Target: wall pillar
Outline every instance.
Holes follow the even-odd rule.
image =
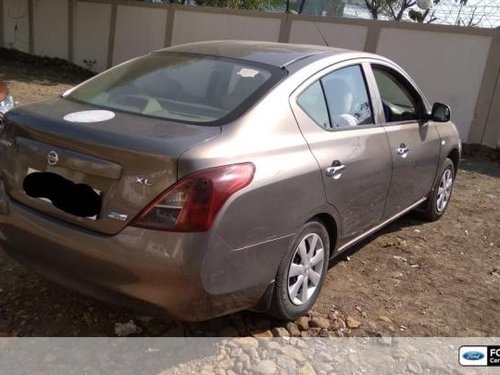
[[[117,9],[118,5],[116,0],[112,0],[112,5],[110,19],[110,26],[108,38],[108,49],[107,62],[106,67],[109,69],[113,64],[114,46],[116,29]]]
[[[368,28],[367,33],[364,49],[365,52],[376,53],[380,36],[381,25],[381,21],[377,21],[373,20],[370,24]]]
[[[34,0],[28,0],[28,6],[29,34],[29,53],[32,54],[34,53]]]
[[[288,43],[290,38],[291,27],[292,25],[293,17],[292,13],[284,13],[281,17],[281,22],[279,34],[278,41],[284,43]]]
[[[169,4],[167,10],[166,24],[165,28],[165,32],[164,47],[168,47],[172,46],[173,33],[175,16],[175,12],[176,8],[173,4]]]
[[[0,47],[4,47],[5,46],[4,33],[4,27],[5,23],[4,14],[4,7],[3,0],[0,0]]]
[[[469,134],[468,139],[463,141],[470,143],[482,143],[491,146],[496,146],[500,129],[500,108],[497,107],[500,102],[500,90],[498,85],[500,66],[500,27],[497,26],[495,35],[492,39],[479,92],[475,106],[474,115]],[[496,136],[496,140],[492,140]]]
[[[496,86],[491,98],[489,110],[481,143],[491,147],[496,147],[500,148],[500,27],[497,27],[497,32],[495,40],[492,44],[493,47],[496,52],[494,58],[495,58],[496,72],[496,81],[494,73],[490,78],[492,82],[496,82]]]
[[[68,30],[67,43],[68,43],[67,47],[68,59],[70,62],[74,62],[74,22],[75,16],[74,18],[75,6],[75,0],[68,0]]]

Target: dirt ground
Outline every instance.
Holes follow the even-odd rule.
[[[361,322],[360,328],[345,331],[348,335],[357,336],[500,336],[500,165],[479,157],[463,157],[451,203],[447,213],[439,222],[425,223],[412,214],[405,216],[359,245],[329,270],[326,284],[314,309],[318,314],[336,311]],[[186,324],[141,316],[130,310],[101,303],[79,295],[47,281],[16,263],[0,249],[0,336],[112,336],[116,334],[116,323],[132,322],[136,335],[228,335],[232,333],[244,335],[252,332],[252,327],[272,328],[281,324],[260,314],[245,312],[198,324]],[[89,76],[87,72],[53,61],[14,56],[0,49],[0,78],[7,81],[19,105],[27,104],[55,96]]]

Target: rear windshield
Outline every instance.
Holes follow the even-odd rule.
[[[248,108],[286,74],[283,70],[276,67],[239,60],[194,54],[168,53],[153,53],[118,66],[95,77],[74,90],[66,97],[81,102],[105,108],[190,123],[217,124],[235,118]]]

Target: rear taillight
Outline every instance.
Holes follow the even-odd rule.
[[[170,231],[189,232],[207,231],[211,227],[218,212],[230,196],[250,184],[254,176],[255,168],[252,163],[242,163],[212,168],[197,172],[182,179],[161,194],[151,203],[132,221],[131,225],[145,228]]]

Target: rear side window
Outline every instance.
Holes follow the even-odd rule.
[[[210,124],[218,125],[239,115],[251,105],[285,75],[284,71],[276,67],[239,60],[194,54],[172,53],[154,53],[147,56],[127,62],[97,76],[70,93],[68,98],[100,107],[184,122]]]
[[[297,99],[298,104],[317,124],[326,129],[330,129],[330,123],[327,106],[321,85],[319,81],[316,81],[302,92]]]
[[[345,129],[363,125],[374,124],[372,113],[371,104],[369,99],[364,77],[361,66],[356,65],[336,70],[324,76],[304,90],[297,98],[297,102],[302,109],[319,125],[327,130],[336,129]]]
[[[337,70],[325,76],[321,80],[326,98],[332,125],[334,129],[343,128],[347,128],[360,125],[374,124],[371,107],[363,74],[360,66],[358,65]]]
[[[386,122],[398,122],[418,119],[421,106],[421,101],[416,93],[412,92],[410,83],[398,74],[385,68],[374,66],[373,71],[382,101]]]

